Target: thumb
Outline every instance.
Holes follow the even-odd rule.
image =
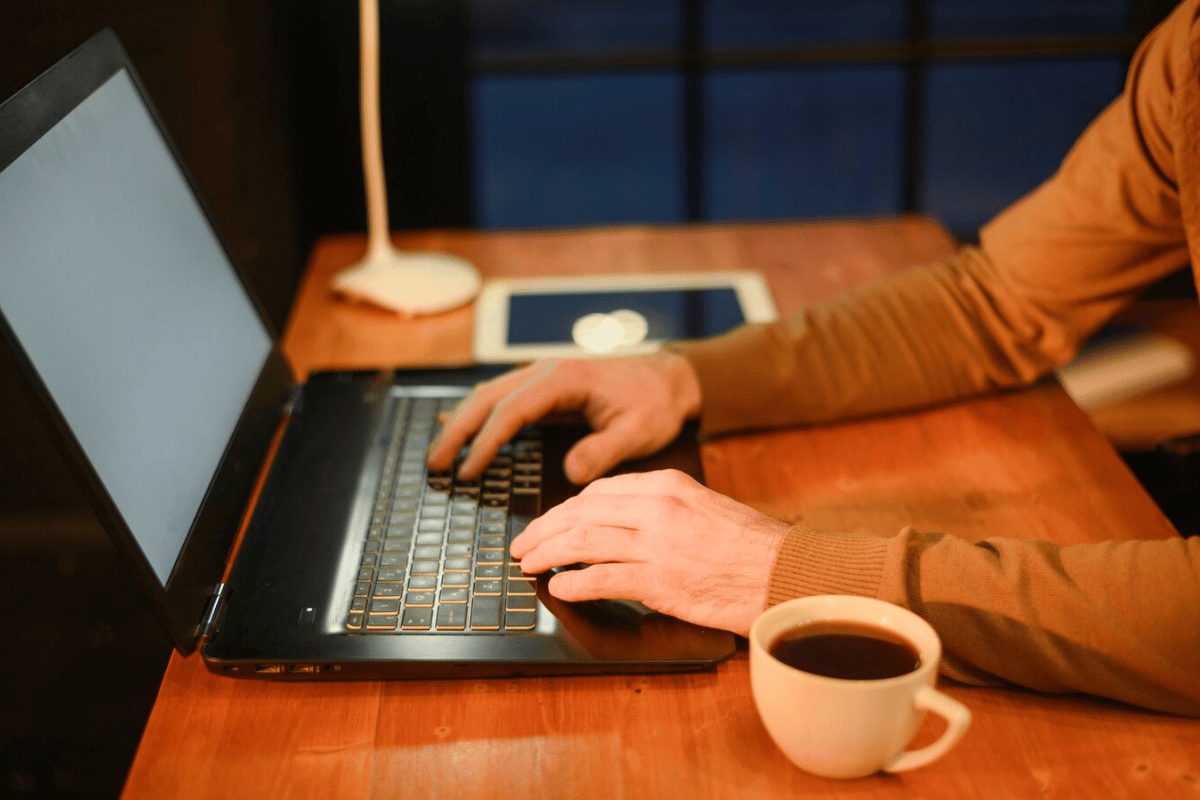
[[[570,450],[565,457],[563,467],[567,478],[573,483],[578,485],[587,483],[603,475],[623,460],[633,455],[637,448],[628,433],[623,431],[618,427],[609,427],[584,436]]]

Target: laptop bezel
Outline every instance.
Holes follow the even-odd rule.
[[[278,336],[262,306],[235,263],[129,57],[113,30],[105,27],[0,105],[0,173],[110,78],[124,70],[208,225],[273,344],[255,384],[165,586],[157,576],[0,307],[0,336],[11,350],[51,434],[118,550],[152,602],[176,649],[185,656],[196,648],[200,621],[222,575],[259,475],[297,382],[279,346]]]

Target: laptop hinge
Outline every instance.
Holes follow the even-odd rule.
[[[209,640],[215,635],[225,608],[227,596],[226,592],[227,586],[223,581],[217,585],[206,604],[202,618],[196,630],[196,636],[201,642]]]
[[[289,393],[282,410],[282,416],[286,417],[292,414],[299,399],[302,389],[301,385],[294,385]]]

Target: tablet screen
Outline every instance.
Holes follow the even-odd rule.
[[[573,341],[573,329],[578,321],[590,315],[632,310],[644,318],[647,328],[643,339],[650,341],[703,338],[723,333],[743,323],[745,319],[735,289],[727,287],[571,292],[562,293],[514,294],[509,297],[508,340],[509,346],[556,344],[570,345]]]

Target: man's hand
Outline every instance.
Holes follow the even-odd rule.
[[[474,443],[458,471],[464,479],[477,478],[502,445],[514,436],[523,425],[532,423],[553,412],[580,411],[595,432],[583,438],[568,452],[563,466],[567,478],[577,484],[588,483],[625,459],[650,455],[668,444],[679,433],[685,420],[700,413],[700,388],[694,372],[686,358],[669,352],[640,357],[537,362],[477,386],[455,411],[429,452],[430,470],[450,469],[458,450],[474,435]]]
[[[535,573],[580,562],[594,565],[585,569],[564,571],[552,577],[547,585],[552,595],[567,601],[614,598],[638,600],[652,609],[699,624],[747,635],[752,621],[765,609],[770,572],[789,526],[706,488],[679,471],[665,471],[622,475],[595,481],[578,494],[533,521],[510,545],[524,572]]]

